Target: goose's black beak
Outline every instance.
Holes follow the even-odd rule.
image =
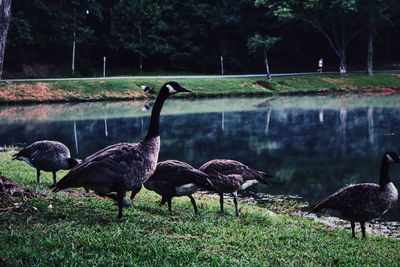
[[[181,86],[180,87],[180,92],[192,92],[192,90],[185,88],[187,87]]]

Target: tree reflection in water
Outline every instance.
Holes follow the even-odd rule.
[[[250,98],[210,100],[175,100],[170,103],[161,117],[162,138],[160,160],[175,159],[186,161],[196,167],[213,158],[231,158],[247,163],[257,169],[267,170],[278,176],[278,183],[268,187],[261,185],[250,188],[254,191],[275,194],[288,194],[302,196],[311,203],[349,183],[378,181],[380,159],[384,151],[391,150],[400,152],[399,134],[400,114],[399,97],[391,96],[395,99],[391,102],[384,96],[375,96],[378,100],[356,97],[355,103],[339,97],[307,97],[279,97],[264,99]],[[150,109],[142,111],[142,106],[146,101],[136,102],[101,103],[84,106],[80,104],[67,104],[0,107],[0,145],[23,145],[42,139],[60,140],[74,151],[74,156],[84,157],[108,145],[120,142],[135,142],[143,138],[143,133],[149,122]],[[387,218],[400,221],[400,209],[399,205],[388,213]],[[398,167],[394,166],[391,172],[393,177],[400,177]],[[395,184],[399,187],[400,181],[395,178]],[[15,113],[7,119],[6,114]],[[57,114],[61,110],[63,116]]]

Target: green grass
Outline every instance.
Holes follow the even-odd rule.
[[[400,74],[392,73],[379,73],[372,76],[361,74],[355,74],[346,76],[332,75],[313,75],[293,77],[277,77],[269,81],[262,78],[239,78],[175,79],[194,91],[193,94],[186,94],[176,95],[179,97],[200,97],[223,96],[254,95],[264,95],[306,93],[345,91],[361,91],[373,88],[378,91],[388,87],[397,89],[400,89]],[[54,96],[54,100],[60,101],[59,97],[61,93],[61,100],[101,100],[124,99],[135,97],[140,98],[146,97],[141,90],[140,85],[145,84],[158,90],[167,80],[163,79],[115,79],[111,80],[86,80],[58,81],[42,82],[50,84],[50,90],[64,90]],[[3,97],[0,102],[38,101],[41,99],[36,99],[22,89],[18,88],[18,93],[14,99]],[[17,86],[38,84],[31,82],[13,82],[11,83],[0,83],[0,90],[6,90]],[[257,80],[266,83],[264,87],[256,84]],[[51,97],[45,101],[52,101]]]
[[[196,195],[201,215],[195,216],[189,200],[185,198],[174,198],[173,203],[174,216],[169,215],[166,207],[159,207],[156,203],[160,198],[153,193],[145,190],[140,192],[132,207],[124,210],[124,219],[116,220],[117,208],[111,201],[98,198],[93,195],[85,196],[82,190],[71,190],[70,192],[53,194],[47,188],[51,182],[50,174],[43,175],[44,183],[37,185],[35,181],[35,170],[22,162],[10,161],[10,154],[0,153],[0,169],[2,174],[16,181],[40,195],[29,200],[28,204],[37,207],[38,212],[20,214],[0,213],[0,266],[47,266],[52,265],[75,266],[111,265],[150,266],[311,266],[319,265],[364,266],[398,266],[400,259],[400,240],[369,235],[369,240],[352,240],[350,232],[339,229],[333,229],[300,217],[271,213],[267,209],[251,204],[241,204],[241,217],[235,218],[232,204],[227,205],[228,215],[222,217],[216,214],[218,210],[218,201],[209,197]]]

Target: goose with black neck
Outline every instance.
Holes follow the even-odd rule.
[[[391,180],[389,174],[389,166],[393,163],[400,163],[400,157],[394,152],[385,152],[381,161],[379,184],[371,183],[365,183],[350,185],[340,189],[338,191],[315,204],[310,212],[318,212],[324,209],[335,211],[337,217],[350,221],[352,232],[352,237],[356,239],[355,232],[355,222],[359,222],[362,230],[362,237],[366,239],[365,223],[386,213],[398,199],[398,192]]]
[[[109,146],[89,156],[80,164],[73,169],[55,185],[54,192],[69,188],[83,187],[93,190],[96,194],[110,198],[116,201],[119,209],[118,218],[122,218],[122,209],[126,192],[140,187],[155,171],[160,148],[159,123],[160,113],[165,100],[171,95],[181,92],[192,92],[178,83],[172,81],[166,83],[162,86],[154,104],[151,116],[147,134],[144,139],[137,143],[120,143]]]

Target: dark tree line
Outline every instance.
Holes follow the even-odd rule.
[[[254,72],[265,72],[265,67],[271,67],[271,72],[290,71],[315,71],[318,58],[324,58],[325,66],[330,70],[347,69],[365,69],[372,73],[374,65],[379,68],[393,68],[400,63],[400,53],[397,45],[400,40],[400,7],[398,0],[341,0],[336,1],[314,0],[301,1],[289,0],[220,0],[216,1],[200,0],[179,1],[175,0],[162,1],[138,0],[38,0],[32,1],[14,0],[11,9],[11,19],[7,38],[4,68],[4,77],[33,76],[71,76],[71,68],[73,32],[76,36],[76,75],[101,75],[103,55],[107,57],[107,74],[136,74],[142,72],[172,72],[219,73],[220,56],[224,57],[225,73]],[[0,0],[0,52],[4,51],[5,30],[8,18],[4,6],[12,0]]]

